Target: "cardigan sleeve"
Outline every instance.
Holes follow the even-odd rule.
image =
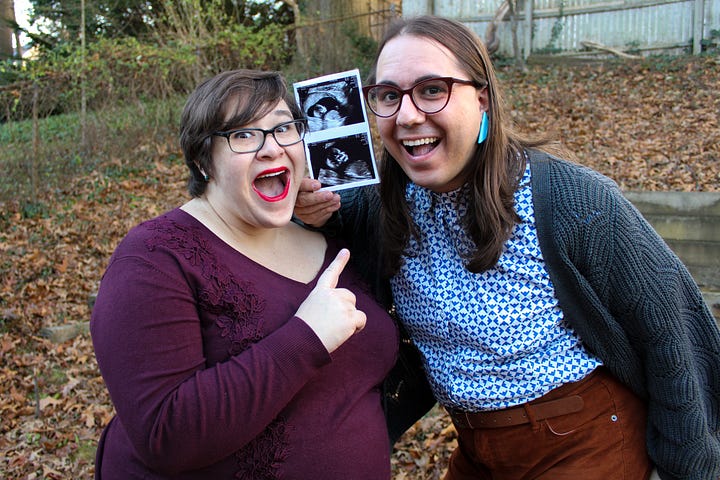
[[[647,442],[649,455],[658,465],[662,479],[702,479],[717,478],[720,474],[720,338],[717,325],[692,277],[684,265],[634,207],[618,190],[613,196],[615,203],[611,244],[613,250],[612,261],[608,270],[608,287],[607,304],[612,314],[622,326],[631,346],[643,362],[648,402],[648,419]],[[615,371],[621,372],[622,366],[617,364]],[[594,264],[595,270],[606,266]]]
[[[388,279],[383,276],[382,268],[383,264],[382,245],[379,229],[379,222],[381,203],[377,187],[370,186],[361,188],[344,190],[341,194],[342,199],[341,208],[335,220],[338,231],[350,245],[351,258],[357,271],[363,276],[377,300],[388,308],[392,305],[392,295]],[[398,318],[401,340],[398,361],[383,383],[383,408],[385,413],[391,444],[395,443],[412,425],[426,414],[436,403],[432,390],[426,376],[421,357],[402,324]]]
[[[562,161],[537,159],[533,168],[533,191],[541,247],[566,318],[586,345],[621,380],[648,402],[647,444],[649,453],[663,479],[708,480],[720,476],[720,331],[688,270],[631,203],[624,197],[615,183],[591,170]]]
[[[390,306],[392,302],[389,284],[382,271],[383,265],[382,243],[380,238],[379,221],[381,205],[377,186],[372,185],[364,187],[346,190],[341,193],[341,208],[336,218],[335,223],[339,235],[349,244],[353,265],[370,287],[375,298],[386,307]]]

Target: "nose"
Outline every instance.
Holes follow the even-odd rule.
[[[285,151],[284,150],[284,147],[280,146],[272,133],[265,133],[264,141],[261,147],[257,152],[257,156],[266,158],[270,157],[274,157]]]
[[[425,118],[425,114],[416,107],[409,93],[405,93],[401,99],[400,106],[396,115],[396,124],[402,126],[409,126],[423,122]]]

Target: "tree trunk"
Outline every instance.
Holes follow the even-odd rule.
[[[14,57],[14,52],[12,44],[13,33],[15,28],[16,22],[14,7],[14,0],[0,0],[0,60]]]
[[[303,34],[303,29],[301,26],[302,21],[301,14],[298,1],[294,0],[283,0],[284,3],[290,6],[293,12],[295,29],[295,40],[296,44],[297,54],[300,58],[306,58],[306,51],[307,51]]]
[[[517,0],[509,0],[508,2],[510,10],[511,29],[513,53],[515,58],[516,67],[522,70],[526,69],[525,68],[525,63],[519,45],[517,33],[518,24],[517,7]]]

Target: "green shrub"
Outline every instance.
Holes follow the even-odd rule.
[[[125,105],[111,106],[89,113],[85,127],[85,145],[82,144],[82,121],[77,113],[53,115],[39,120],[35,126],[31,120],[9,122],[0,129],[0,141],[3,145],[0,163],[6,174],[0,177],[0,202],[17,201],[28,205],[31,212],[39,211],[39,205],[46,192],[62,192],[69,178],[85,175],[94,169],[112,169],[127,162],[140,163],[153,161],[157,156],[177,149],[177,135],[180,112],[186,96],[176,95],[171,98],[144,102],[139,100]]]

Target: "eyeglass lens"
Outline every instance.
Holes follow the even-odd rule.
[[[289,146],[298,143],[304,138],[305,132],[305,125],[302,121],[296,120],[297,121],[286,122],[275,126],[272,130],[256,129],[242,129],[229,132],[228,139],[231,150],[237,153],[247,153],[260,150],[264,144],[267,134],[272,134],[276,142],[281,146]]]
[[[369,106],[373,112],[382,117],[392,116],[399,110],[403,95],[408,92],[416,108],[427,114],[437,113],[445,107],[449,101],[452,85],[452,79],[436,78],[419,82],[410,89],[405,91],[390,85],[378,85],[368,90],[366,97]]]

